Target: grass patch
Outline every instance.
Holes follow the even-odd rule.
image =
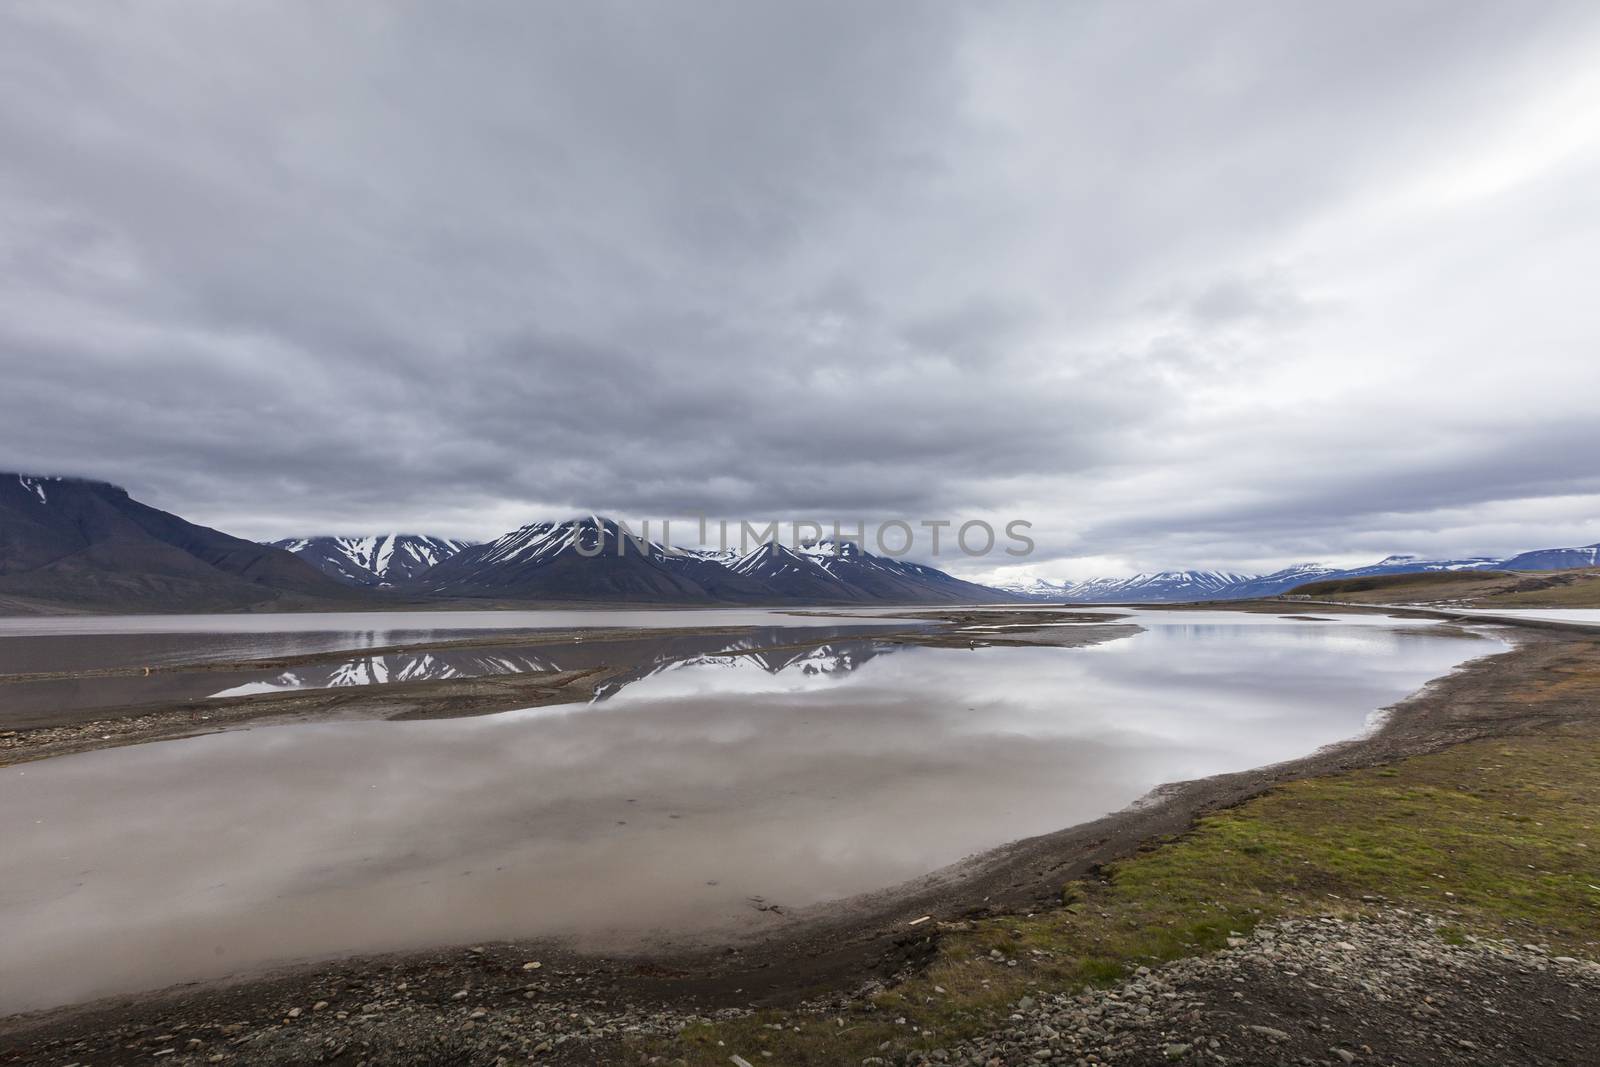
[[[1289,590],[1290,595],[1363,604],[1399,604],[1436,601],[1470,603],[1480,607],[1510,606],[1531,607],[1600,607],[1600,567],[1548,571],[1505,572],[1496,570],[1419,572],[1365,576],[1308,583]]]
[[[1365,896],[1450,917],[1440,936],[1455,944],[1475,933],[1546,942],[1558,950],[1594,957],[1600,945],[1600,737],[1588,731],[1467,744],[1386,767],[1291,783],[1233,810],[1206,817],[1189,833],[1108,868],[1100,878],[1065,886],[1062,907],[1043,914],[945,926],[937,959],[925,973],[839,1015],[772,1013],[689,1029],[673,1041],[642,1046],[645,1051],[692,1065],[726,1065],[731,1054],[789,1065],[856,1063],[870,1055],[899,1063],[909,1050],[945,1047],[998,1026],[1022,995],[1114,983],[1137,968],[1218,949],[1261,922],[1293,914],[1360,911]]]
[[[1316,581],[1297,586],[1289,591],[1291,595],[1302,595],[1317,598],[1328,597],[1335,598],[1352,594],[1376,592],[1418,593],[1422,595],[1450,595],[1462,590],[1499,589],[1516,580],[1517,576],[1506,571],[1485,570],[1481,571],[1442,571],[1373,575],[1351,578]]]

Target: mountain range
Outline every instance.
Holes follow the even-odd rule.
[[[1035,601],[1082,603],[1169,603],[1202,600],[1231,600],[1278,596],[1308,582],[1391,574],[1443,571],[1490,570],[1533,571],[1600,566],[1600,544],[1582,547],[1541,549],[1506,557],[1474,557],[1432,560],[1413,555],[1392,555],[1376,563],[1356,568],[1334,568],[1315,563],[1304,563],[1263,575],[1247,575],[1224,571],[1191,570],[1144,573],[1124,578],[1098,578],[1076,583],[1036,578],[996,584],[998,588]]]
[[[743,554],[674,548],[630,535],[611,519],[592,516],[563,522],[530,524],[487,544],[463,549],[417,577],[414,588],[434,596],[518,598],[545,601],[679,602],[861,604],[877,603],[914,604],[1004,602],[1012,595],[960,580],[936,569],[872,554],[847,541],[816,540],[797,549],[766,541]]]
[[[1156,603],[1275,596],[1312,581],[1438,570],[1556,570],[1600,565],[1600,546],[1541,549],[1503,558],[1428,559],[1394,555],[1369,566],[1341,569],[1306,563],[1259,576],[1210,570],[1171,571],[1073,583],[1034,579],[994,588],[961,580],[935,568],[870,553],[852,541],[818,540],[794,547],[767,541],[746,552],[677,548],[630,536],[617,522],[598,516],[529,524],[486,544],[418,534],[304,537],[258,545],[134,501],[124,489],[100,481],[0,473],[0,613],[51,611],[188,611],[344,609],[474,603],[818,604],[852,605],[1001,603],[1023,601],[1069,603]]]
[[[818,541],[797,549],[766,543],[746,553],[677,549],[627,535],[615,521],[600,517],[530,524],[486,544],[415,534],[303,537],[258,545],[136,502],[119,486],[83,479],[0,473],[0,613],[75,611],[145,612],[375,608],[469,603],[828,604],[930,604],[1016,601],[1013,595],[955,578],[937,569],[868,553],[851,542]]]

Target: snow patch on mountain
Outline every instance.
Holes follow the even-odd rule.
[[[329,536],[283,539],[272,544],[299,556],[331,576],[349,584],[371,586],[397,585],[415,577],[442,561],[473,545],[470,541],[411,534],[383,534],[360,536]]]

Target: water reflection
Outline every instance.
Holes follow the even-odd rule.
[[[748,657],[722,649],[655,665],[598,701],[458,720],[293,725],[88,753],[0,771],[8,876],[0,892],[0,1010],[23,1008],[249,969],[286,959],[548,934],[601,950],[736,932],[785,920],[750,908],[751,896],[796,908],[892,884],[1009,840],[1067,826],[1128,804],[1157,784],[1287,759],[1365,729],[1371,713],[1463,660],[1501,646],[1359,624],[1142,619],[1146,634],[1090,648],[903,649],[887,656],[869,640],[840,640],[813,652],[763,647]]]
[[[854,623],[846,626],[769,626],[730,635],[664,635],[642,630],[638,636],[620,640],[594,641],[568,639],[471,648],[433,649],[356,656],[282,670],[174,671],[142,675],[56,679],[0,686],[0,723],[11,729],[90,719],[109,708],[175,705],[199,701],[324,688],[383,685],[545,671],[567,671],[630,664],[630,669],[607,683],[601,692],[606,696],[634,680],[680,664],[743,653],[776,669],[807,659],[814,670],[831,655],[844,662],[862,654],[858,651],[810,652],[796,645],[872,633],[878,627]],[[448,639],[429,633],[431,640]]]
[[[734,638],[712,636],[596,642],[567,642],[541,646],[402,653],[355,658],[341,663],[283,672],[269,679],[248,682],[209,694],[216,698],[303,689],[376,685],[537,672],[565,672],[635,660],[637,665],[596,688],[596,699],[605,699],[638,680],[668,670],[707,665],[761,670],[773,674],[792,669],[811,674],[836,674],[846,672],[893,646],[868,640],[843,641],[810,648],[795,643],[851,633],[846,628],[817,628],[802,630],[770,629]]]

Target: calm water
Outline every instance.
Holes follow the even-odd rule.
[[[518,631],[609,627],[653,629],[665,628],[816,625],[819,619],[794,613],[805,609],[573,609],[524,611],[393,611],[389,612],[0,617],[0,674],[218,661],[304,654],[482,635],[484,631]],[[905,620],[862,611],[857,620],[864,625],[906,625]]]
[[[739,631],[736,635],[689,635],[643,631],[635,638],[594,642],[524,640],[504,645],[363,655],[282,669],[169,671],[146,675],[68,678],[0,685],[0,727],[19,729],[95,720],[112,707],[162,706],[199,700],[322,688],[337,688],[542,671],[568,671],[624,663],[641,663],[640,673],[698,656],[863,635],[879,628],[864,621],[844,626],[770,625]],[[86,660],[101,638],[79,635],[10,639],[42,643],[48,651],[32,649],[42,655]],[[334,634],[340,649],[393,645],[389,640],[352,641],[353,634]],[[416,635],[418,639],[441,640],[460,635],[459,631]],[[206,662],[186,643],[184,663]],[[194,635],[160,635],[164,640],[187,639]],[[611,685],[627,684],[632,674],[614,680]],[[15,658],[25,654],[12,647]],[[0,651],[9,643],[0,638]]]
[[[927,649],[852,638],[810,652],[752,656],[700,654],[657,666],[595,702],[436,722],[320,724],[265,728],[83,754],[0,770],[6,876],[0,894],[0,1009],[12,1010],[238,972],[298,959],[510,937],[560,936],[583,948],[614,950],[735,934],[787,921],[755,903],[799,908],[894,884],[1009,840],[1061,828],[1127,805],[1158,784],[1291,758],[1367,729],[1374,712],[1463,661],[1501,648],[1363,616],[1313,623],[1234,613],[1138,612],[1145,634],[1090,648]]]
[[[635,627],[646,628],[759,625],[806,624],[808,618],[794,614],[800,611],[839,611],[835,608],[718,608],[490,610],[458,611],[306,612],[297,613],[0,617],[0,637],[16,635],[135,634],[235,634],[380,633],[467,632],[504,629],[561,629],[577,627]],[[874,617],[882,612],[861,612]]]
[[[1451,610],[1476,615],[1534,619],[1580,623],[1600,626],[1600,609],[1560,609],[1494,608],[1469,609],[1464,608],[1452,608]]]

